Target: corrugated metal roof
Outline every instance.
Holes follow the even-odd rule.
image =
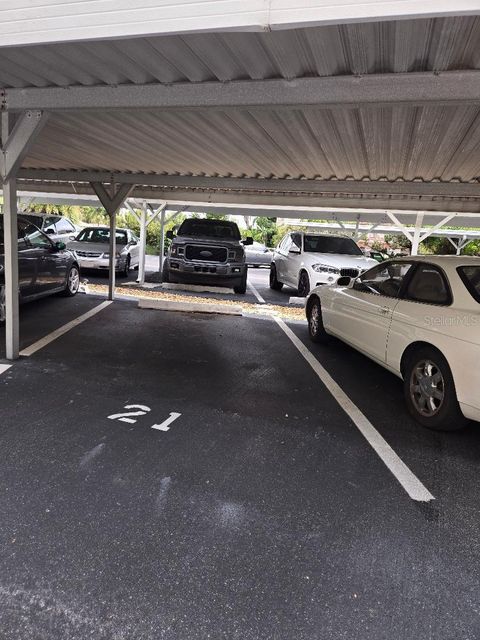
[[[72,169],[114,172],[248,178],[295,178],[366,181],[480,181],[480,105],[476,103],[465,105],[391,106],[351,108],[286,107],[174,110],[54,111],[21,166],[33,169]],[[386,73],[438,72],[480,68],[480,17],[472,16],[326,26],[268,33],[210,33],[45,45],[0,49],[0,82],[5,87],[89,86],[247,80]],[[369,196],[369,206],[422,207],[443,210],[480,210],[480,199],[417,199],[405,192],[405,197]],[[325,202],[354,206],[363,202],[362,197],[325,194]],[[162,189],[142,190],[162,197]],[[211,197],[197,190],[200,199]],[[241,197],[230,192],[228,198]]]
[[[395,180],[458,180],[466,182],[480,178],[480,107],[469,106],[399,107],[344,109],[249,110],[164,112],[160,111],[63,113],[54,113],[23,163],[24,168],[78,169],[169,174],[250,177]]]
[[[231,81],[245,79],[295,78],[308,76],[359,75],[375,73],[426,71],[438,72],[455,69],[480,69],[480,16],[470,16],[325,26],[263,33],[204,33],[88,42],[0,48],[0,88],[82,85],[104,85],[220,81]]]

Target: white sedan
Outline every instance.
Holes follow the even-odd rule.
[[[85,227],[72,242],[68,243],[67,248],[73,252],[79,264],[82,269],[96,269],[109,270],[109,252],[110,230],[106,225],[101,227]],[[116,247],[115,270],[127,277],[130,270],[139,266],[139,239],[128,229],[116,228]]]
[[[394,259],[380,264],[355,279],[341,278],[335,286],[324,286],[314,289],[308,298],[306,308],[310,338],[319,343],[332,335],[339,338],[404,380],[404,394],[409,411],[422,425],[439,430],[453,430],[463,427],[467,419],[480,421],[480,258],[449,256],[422,256]]]

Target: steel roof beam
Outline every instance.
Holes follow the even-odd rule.
[[[474,70],[450,71],[439,74],[423,72],[304,78],[292,80],[280,79],[215,82],[106,86],[87,86],[11,88],[2,89],[2,110],[44,109],[52,111],[71,110],[127,109],[232,108],[263,107],[273,108],[307,106],[327,108],[365,105],[412,104],[437,104],[480,103],[480,71]]]
[[[231,191],[276,194],[324,194],[328,193],[362,195],[388,195],[446,197],[467,197],[480,198],[480,183],[404,181],[338,180],[236,178],[120,173],[105,172],[32,169],[20,169],[17,176],[19,180],[34,180],[50,182],[91,182],[133,184],[144,186],[153,186],[174,189],[199,189],[217,191]],[[41,181],[37,188],[42,189]]]

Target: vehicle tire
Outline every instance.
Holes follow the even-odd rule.
[[[170,283],[169,272],[168,264],[167,260],[164,260],[162,268],[162,283]]]
[[[131,260],[130,255],[127,255],[125,262],[124,268],[121,270],[120,275],[124,277],[128,277],[130,270]]]
[[[240,285],[234,287],[234,292],[237,294],[245,294],[247,289],[247,274],[245,273],[244,277],[243,277]]]
[[[466,427],[467,421],[461,412],[457,397],[453,377],[447,361],[440,351],[433,347],[424,346],[419,348],[408,355],[403,371],[404,377],[404,395],[408,410],[418,423],[430,429],[441,431],[454,431]]]
[[[310,282],[309,277],[306,271],[301,271],[299,278],[298,289],[298,297],[307,297],[310,292]]]
[[[72,297],[76,295],[79,289],[80,281],[80,274],[79,269],[76,265],[72,265],[68,273],[67,278],[66,285],[64,291],[60,294],[65,297]]]
[[[277,278],[276,266],[272,263],[270,266],[270,268],[269,285],[271,289],[279,291],[283,288],[283,283],[279,282]]]
[[[308,329],[310,338],[313,342],[319,343],[328,341],[330,337],[324,329],[320,299],[315,295],[308,301],[307,310]]]

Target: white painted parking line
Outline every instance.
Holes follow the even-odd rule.
[[[169,424],[170,425],[182,415],[181,413],[174,412],[170,412],[170,417],[160,424],[155,424],[150,428],[162,431],[168,431],[170,428]]]
[[[113,301],[105,301],[72,321],[66,324],[24,349],[20,353],[21,356],[30,356],[32,355],[69,331],[95,315],[111,304]]]
[[[264,304],[266,301],[264,299],[253,284],[249,281],[248,282],[248,286],[252,291],[252,292],[259,302]]]
[[[415,501],[427,502],[435,499],[434,497],[394,451],[355,404],[351,400],[291,329],[279,317],[274,317],[275,321],[310,365],[325,386],[341,407],[354,423],[367,441],[408,494]]]
[[[0,364],[0,375],[6,372],[12,365],[10,364]]]

